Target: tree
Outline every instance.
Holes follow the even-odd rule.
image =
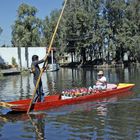
[[[138,0],[130,0],[127,2],[126,11],[126,20],[125,25],[126,23],[125,32],[127,33],[126,38],[127,36],[125,44],[127,45],[127,49],[129,49],[132,55],[131,57],[133,57],[133,61],[135,58],[135,61],[139,61],[140,62],[140,35],[139,37],[140,31],[140,21],[139,23],[140,15],[140,1]]]
[[[60,10],[55,10],[51,12],[50,17],[46,16],[45,20],[43,22],[42,31],[43,35],[42,40],[42,46],[44,46],[48,47],[50,42],[56,26],[58,19],[60,15]],[[64,51],[64,49],[66,45],[65,29],[66,27],[64,23],[65,22],[64,15],[63,15],[61,19],[60,23],[57,30],[55,38],[53,43],[53,47],[57,48],[56,49],[56,57],[62,55]],[[64,13],[65,15],[65,12]]]
[[[46,17],[44,21],[43,20],[43,24],[42,28],[43,26],[42,30],[43,34],[42,43],[43,46],[49,46],[50,41],[54,32],[55,26],[56,28],[57,21],[59,17],[60,13],[58,10],[55,10],[51,12],[50,17],[50,19],[47,15]],[[58,28],[55,39],[53,45],[53,46],[57,47],[59,46],[58,44],[58,40],[59,28],[61,27],[58,27]]]
[[[127,51],[131,51],[129,52],[138,59],[139,55],[140,39],[139,35],[140,33],[140,21],[139,23],[140,15],[140,4],[139,0],[126,0],[128,1],[120,0],[87,0],[72,0],[68,1],[64,16],[63,23],[64,23],[63,28],[65,27],[65,35],[63,39],[67,41],[65,51],[66,51],[72,54],[76,54],[79,53],[81,57],[82,62],[86,62],[86,55],[90,56],[91,60],[93,55],[95,59],[97,58],[101,58],[109,60],[111,56],[111,60],[115,58],[118,61],[123,60],[124,53]]]
[[[26,4],[21,4],[18,9],[18,13],[17,20],[16,20],[14,25],[12,27],[12,42],[13,46],[17,46],[17,45],[19,42],[22,47],[39,46],[40,46],[40,42],[41,28],[41,20],[36,17],[37,9],[34,7],[30,6]]]
[[[70,1],[68,1],[67,7],[65,13],[65,20],[66,32],[67,48],[66,50],[71,53],[74,54],[80,54],[82,62],[84,63],[86,60],[86,52],[85,54],[86,48],[88,48],[90,46],[92,33],[93,25],[93,20],[94,14],[91,13],[96,10],[92,10],[95,9],[90,5],[93,5],[93,1],[87,1],[81,0],[83,1],[77,0],[78,1],[72,0]]]
[[[139,44],[138,42],[139,38],[138,35],[140,31],[139,30],[140,25],[139,21],[140,15],[140,9],[139,11],[140,5],[139,7],[140,3],[138,0],[130,0],[126,1],[122,0],[115,1],[111,0],[107,0],[105,4],[106,11],[106,15],[108,23],[107,36],[108,41],[110,42],[111,41],[117,53],[116,54],[116,60],[121,61],[123,60],[123,56],[126,51],[130,51],[133,55],[135,54],[136,56],[136,48],[138,49]],[[111,44],[109,42],[108,45],[110,47]]]
[[[41,20],[36,17],[37,10],[36,8],[23,3],[23,4],[20,5],[18,9],[18,14],[17,19],[12,27],[12,43],[14,47],[18,47],[18,51],[20,64],[20,68],[22,66],[21,61],[21,52],[20,47],[26,47],[25,50],[25,56],[27,63],[27,68],[28,66],[28,47],[33,47],[40,46],[41,27]]]

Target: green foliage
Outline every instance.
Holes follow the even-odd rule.
[[[42,42],[42,46],[49,46],[49,44],[50,42],[55,29],[59,15],[60,14],[59,11],[55,10],[51,12],[50,17],[49,19],[48,15],[43,22],[42,29],[43,35]],[[60,29],[58,27],[58,30],[56,34],[55,40],[54,41],[53,46],[58,47],[59,47],[60,44],[58,44],[59,37],[58,34]]]
[[[18,9],[18,15],[14,25],[12,27],[12,42],[13,46],[28,47],[40,46],[40,39],[41,31],[40,33],[41,24],[41,20],[36,17],[37,10],[36,8],[23,3],[23,4],[20,5]]]
[[[140,15],[140,0],[127,0],[129,1],[121,0],[68,0],[67,4],[56,35],[53,46],[59,50],[55,53],[62,55],[66,52],[80,55],[83,61],[86,61],[86,53],[91,59],[91,60],[95,59],[104,58],[104,59],[109,58],[110,53],[113,60],[114,58],[119,61],[123,59],[123,54],[127,51],[129,51],[130,57],[135,57],[135,60],[140,60],[140,56],[139,52],[140,48],[140,21],[139,23]],[[18,17],[13,27],[12,36],[13,34],[12,42],[14,46],[49,46],[50,41],[54,31],[58,18],[60,14],[60,10],[55,10],[51,12],[50,16],[46,16],[45,20],[41,21],[40,19],[36,18],[37,9],[26,4],[22,4],[18,10]]]
[[[16,67],[18,66],[15,58],[13,56],[12,58],[12,65]]]
[[[98,58],[102,58],[106,59],[106,56],[110,53],[114,59],[116,53],[116,61],[117,60],[122,59],[124,51],[128,50],[132,53],[136,53],[136,50],[138,50],[140,44],[139,43],[140,38],[139,35],[140,29],[139,31],[140,24],[138,20],[140,17],[140,5],[138,0],[132,1],[116,0],[106,0],[108,1],[100,0],[91,0],[87,1],[83,0],[70,0],[67,4],[57,35],[54,46],[60,49],[59,54],[63,54],[64,51],[67,52],[75,53],[80,55],[83,60],[84,56],[88,49],[88,54],[92,60],[92,56],[94,59]],[[57,21],[59,15],[59,11],[53,11],[50,17],[46,17],[44,24],[44,35],[43,39],[44,45],[49,43],[52,33]],[[117,55],[116,52],[121,49],[121,55]],[[138,57],[138,52],[136,56]],[[84,61],[86,61],[85,57]]]

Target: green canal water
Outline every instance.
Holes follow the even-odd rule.
[[[111,69],[105,69],[104,71],[108,81],[111,83],[127,82],[128,83],[135,83],[135,86],[132,92],[124,93],[120,96],[113,96],[109,98],[105,98],[100,100],[61,107],[41,112],[36,112],[30,115],[22,114],[11,114],[8,109],[0,108],[0,140],[59,140],[124,140],[140,140],[140,69],[135,67],[121,69],[123,68]],[[97,76],[97,70],[88,68],[86,69],[72,69],[62,68],[56,72],[43,73],[42,79],[44,91],[47,95],[48,91],[52,94],[52,92],[60,92],[64,89],[70,89],[76,87],[87,87],[92,85],[95,83]],[[0,81],[0,101],[11,101],[15,100],[28,98],[32,95],[34,88],[33,83],[33,79],[32,75],[21,76],[19,75],[15,76],[8,76],[1,80]]]

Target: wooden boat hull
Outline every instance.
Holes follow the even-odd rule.
[[[81,102],[89,101],[98,99],[111,96],[112,95],[117,95],[131,90],[134,86],[134,84],[127,84],[123,83],[125,84],[119,84],[119,85],[116,89],[101,91],[99,91],[95,93],[82,96],[72,98],[68,99],[62,99],[60,94],[56,95],[52,95],[48,96],[45,97],[45,101],[43,102],[38,102],[33,104],[31,108],[32,111],[36,111],[47,110],[53,108],[59,107],[65,105],[75,104]],[[23,112],[27,112],[31,99],[24,99],[26,100],[21,100],[9,102],[6,103],[9,108],[13,111]]]

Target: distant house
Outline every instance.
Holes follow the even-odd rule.
[[[59,58],[59,62],[60,64],[69,63],[72,61],[71,58],[70,54],[64,53],[62,57],[61,55]]]

